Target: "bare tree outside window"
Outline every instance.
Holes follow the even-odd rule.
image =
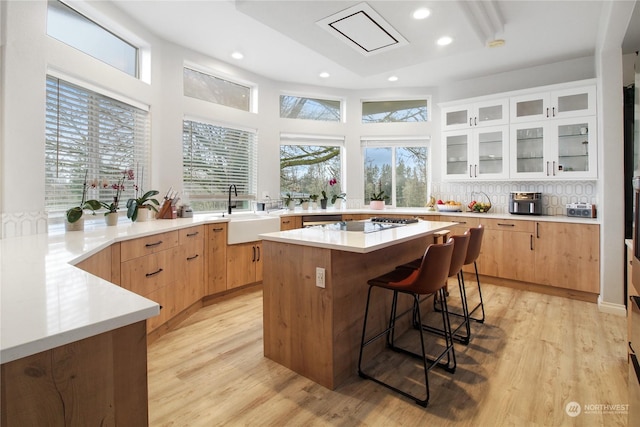
[[[341,147],[337,146],[305,145],[280,145],[280,190],[282,195],[289,193],[296,197],[307,197],[312,194],[320,194],[324,189],[329,195],[328,181],[333,178],[340,180],[341,176]],[[333,191],[339,191],[338,187]]]
[[[341,102],[334,100],[318,99],[292,96],[284,95],[280,95],[280,118],[302,119],[339,122],[341,119]]]

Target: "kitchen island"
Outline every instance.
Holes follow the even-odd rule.
[[[357,364],[367,290],[367,281],[392,269],[396,266],[422,256],[428,244],[433,243],[435,232],[454,226],[452,222],[421,221],[414,223],[367,233],[360,231],[346,231],[331,227],[316,227],[261,234],[263,258],[264,352],[265,356],[330,389],[334,389],[357,372]],[[385,324],[391,298],[381,297],[371,302],[370,321],[381,328]]]

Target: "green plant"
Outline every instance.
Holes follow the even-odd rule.
[[[153,210],[158,213],[156,206],[159,206],[159,202],[152,197],[160,193],[156,190],[150,190],[142,195],[141,197],[129,199],[127,201],[127,217],[131,219],[132,221],[136,221],[138,214],[138,210],[141,208],[145,208]]]
[[[385,195],[384,192],[381,187],[381,181],[379,184],[379,192],[377,193],[375,192],[375,188],[373,192],[372,192],[370,200],[373,201],[383,201],[389,199],[389,196]]]
[[[341,192],[340,192],[336,194],[332,194],[331,201],[332,204],[335,204],[336,200],[339,199],[345,200],[346,194],[347,193]],[[334,185],[337,185],[337,178],[333,178],[329,180],[329,185],[333,188]]]
[[[311,194],[309,197],[310,200],[314,202],[318,202],[317,201],[319,197],[319,195],[315,194]]]
[[[287,192],[283,198],[285,206],[290,206],[290,205],[294,200],[292,195],[290,194],[292,193]]]
[[[85,176],[83,184],[83,191],[82,195],[81,202],[78,206],[73,207],[67,210],[65,214],[66,218],[69,223],[74,223],[78,221],[83,215],[85,209],[91,210],[94,216],[96,210],[100,209],[101,205],[100,201],[94,200],[86,200],[87,186],[87,172],[85,172]]]
[[[306,198],[302,197],[298,199],[301,204],[304,203],[308,202],[309,200],[309,198]]]
[[[321,196],[321,200],[327,200],[328,198],[327,193],[326,195],[326,191],[322,190],[321,192],[322,198]]]
[[[124,179],[134,180],[133,171],[134,170],[130,169],[124,171],[122,177],[115,183],[111,185],[112,189],[116,190],[116,194],[113,198],[113,201],[109,203],[107,202],[100,202],[100,205],[108,211],[104,214],[105,216],[111,213],[117,213],[119,205],[121,191],[125,190],[124,189]],[[108,187],[108,181],[104,180],[103,183],[103,187],[106,188]]]

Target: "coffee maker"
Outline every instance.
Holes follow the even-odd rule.
[[[509,212],[512,214],[535,215],[542,215],[542,195],[538,192],[524,192],[514,191],[510,193],[509,204]]]

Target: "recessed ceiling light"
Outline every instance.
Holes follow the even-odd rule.
[[[388,79],[388,81],[393,82],[398,81],[398,77],[396,76],[390,76]]]
[[[238,60],[243,59],[244,55],[241,53],[237,51],[231,54],[232,58],[236,59]]]
[[[412,15],[414,19],[419,20],[424,19],[430,16],[431,12],[429,9],[425,8],[419,8],[414,11]]]
[[[445,46],[451,44],[453,40],[451,37],[447,36],[443,36],[437,40],[437,44],[441,46]]]
[[[321,72],[319,75],[319,77],[324,78],[329,78],[330,76],[331,75],[327,72]]]

